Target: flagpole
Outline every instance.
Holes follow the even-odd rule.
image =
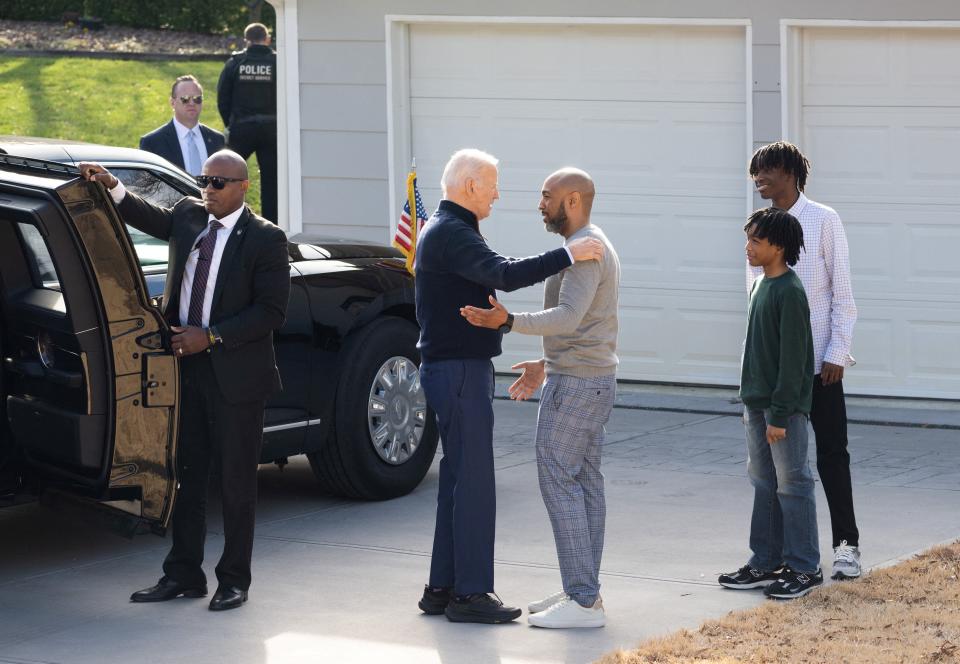
[[[407,190],[408,204],[410,211],[410,243],[411,247],[406,259],[406,268],[412,276],[414,273],[414,266],[418,225],[418,219],[415,190],[416,184],[416,160],[413,156],[411,163],[411,170],[407,179]]]

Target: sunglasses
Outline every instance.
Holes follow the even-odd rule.
[[[203,100],[203,95],[198,95],[196,96],[182,96],[178,97],[180,102],[185,105],[191,102],[195,104],[202,104]]]
[[[235,178],[216,176],[199,175],[195,177],[195,181],[201,189],[205,189],[208,185],[212,185],[217,190],[223,190],[228,182],[240,182],[245,181],[245,178]]]

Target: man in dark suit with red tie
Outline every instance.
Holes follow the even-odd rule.
[[[222,133],[199,122],[204,100],[202,87],[197,79],[191,75],[183,75],[175,80],[171,89],[170,104],[174,114],[171,121],[141,137],[139,145],[140,149],[157,154],[194,176],[198,176],[208,156],[224,148],[226,139]]]
[[[157,602],[182,597],[204,597],[208,592],[203,569],[207,483],[212,458],[219,458],[224,527],[224,550],[216,569],[218,588],[210,602],[210,610],[238,609],[247,599],[250,584],[259,455],[266,397],[281,388],[271,336],[284,322],[290,287],[286,236],[280,228],[255,214],[243,203],[248,184],[246,162],[237,154],[227,149],[208,158],[199,177],[203,201],[187,196],[170,209],[159,207],[125,190],[123,184],[99,164],[83,163],[78,166],[83,177],[104,183],[126,223],[169,243],[168,271],[162,304],[164,315],[173,327],[172,348],[181,364],[180,442],[177,463],[180,486],[173,515],[172,546],[163,564],[164,574],[156,585],[132,594],[133,602]]]

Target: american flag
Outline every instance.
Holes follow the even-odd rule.
[[[397,231],[394,238],[393,245],[406,257],[406,267],[410,275],[414,274],[414,264],[416,248],[417,234],[427,219],[427,214],[422,202],[421,197],[416,185],[416,173],[412,170],[407,177],[407,199],[399,219]],[[416,210],[417,223],[414,229],[411,224],[411,206]]]

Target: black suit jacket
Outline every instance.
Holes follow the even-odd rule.
[[[286,235],[280,228],[245,207],[226,242],[218,270],[211,308],[210,325],[215,326],[224,341],[208,349],[220,391],[229,403],[241,403],[262,400],[282,388],[275,360],[272,333],[284,324],[290,289],[289,263]],[[185,197],[172,208],[161,208],[128,191],[118,207],[123,221],[150,235],[168,242],[168,269],[162,306],[164,317],[177,326],[181,285],[187,258],[200,232],[206,228],[209,216],[199,198]]]
[[[156,154],[185,170],[185,165],[176,129],[172,121],[141,137],[139,148]],[[226,139],[222,133],[199,122],[198,125],[205,144],[208,156],[224,148]]]

